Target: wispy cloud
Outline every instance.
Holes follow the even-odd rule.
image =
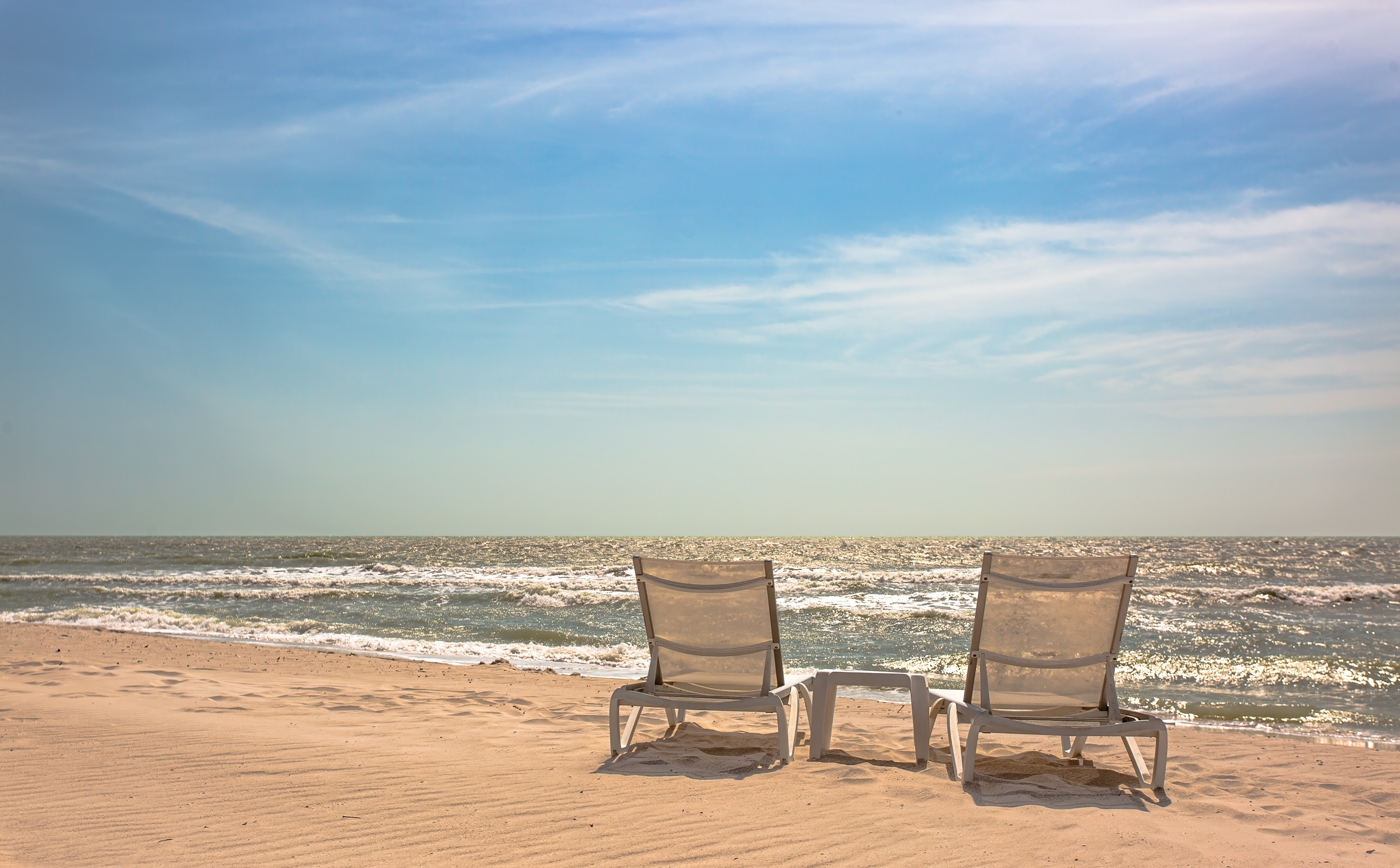
[[[614,65],[611,73],[571,80],[560,76],[541,77],[539,94],[576,84],[592,87],[600,79],[616,83],[639,67],[679,73],[703,65],[710,74],[699,78],[663,75],[634,81],[634,86],[672,94],[720,93],[797,86],[842,90],[908,88],[912,91],[978,89],[999,80],[1031,82],[1026,73],[1074,72],[1074,84],[1122,85],[1156,81],[1149,94],[1229,84],[1265,85],[1391,61],[1400,18],[1392,4],[1367,0],[1286,3],[1090,2],[1069,6],[1044,0],[926,4],[890,2],[777,2],[689,3],[511,4],[492,8],[478,23],[498,39],[540,33],[565,42],[570,35],[585,35],[596,45],[611,35],[631,42],[634,65]]]
[[[339,283],[389,285],[422,289],[428,284],[444,277],[441,271],[393,264],[308,238],[306,233],[258,214],[221,201],[190,198],[130,189],[118,191],[153,208],[254,242],[277,251],[285,258],[297,263],[320,276]]]
[[[408,265],[354,250],[324,238],[313,228],[274,218],[259,211],[225,201],[137,187],[129,183],[105,178],[95,169],[58,160],[39,160],[0,153],[0,176],[22,184],[61,205],[107,221],[150,228],[149,221],[132,221],[131,213],[93,195],[97,193],[114,194],[122,200],[243,240],[273,257],[301,268],[308,274],[333,286],[400,298],[418,304],[445,303],[457,294],[449,289],[448,279],[470,269],[449,270]],[[375,222],[403,222],[394,214],[388,219]]]
[[[304,144],[358,136],[399,136],[427,129],[469,131],[499,112],[634,112],[665,105],[795,98],[795,107],[811,95],[844,95],[902,104],[1045,115],[1083,102],[1086,94],[1104,95],[1099,112],[1135,112],[1171,97],[1197,93],[1231,98],[1292,85],[1342,85],[1364,99],[1386,102],[1400,98],[1400,74],[1391,67],[1400,38],[1400,14],[1393,3],[1350,0],[1287,3],[1093,2],[1078,4],[1007,0],[942,4],[841,2],[473,4],[423,8],[412,18],[367,10],[357,18],[329,15],[315,50],[298,66],[300,51],[283,53],[265,79],[245,63],[228,73],[273,97],[251,112],[243,99],[190,106],[200,124],[182,125],[179,112],[164,111],[159,134],[144,122],[123,136],[95,121],[104,111],[82,118],[83,141],[211,159],[244,160]],[[302,9],[285,17],[265,12],[235,25],[271,47],[298,36],[318,18]],[[208,28],[173,30],[175,37],[195,45],[209,37]],[[46,141],[65,138],[61,124],[40,132]]]
[[[1236,99],[1292,86],[1343,87],[1362,100],[1386,102],[1400,98],[1400,75],[1389,68],[1400,33],[1400,13],[1385,3],[1212,4],[1143,2],[1087,4],[1068,11],[1058,2],[953,3],[932,11],[921,4],[794,4],[781,2],[745,4],[556,5],[495,7],[472,35],[490,34],[505,44],[549,41],[558,51],[501,58],[465,76],[417,83],[369,101],[354,99],[333,110],[238,133],[258,149],[328,136],[375,135],[389,127],[452,129],[501,112],[633,114],[665,106],[759,102],[797,107],[831,96],[909,107],[915,112],[1012,112],[1025,122],[1063,125],[1070,106],[1084,129],[1174,98]],[[464,50],[449,33],[437,47],[442,51]]]
[[[1104,2],[1076,4],[1025,2],[926,4],[894,3],[756,3],[538,4],[496,7],[482,24],[505,40],[543,36],[573,48],[551,63],[498,67],[494,84],[509,91],[502,104],[544,99],[555,105],[595,101],[628,106],[788,91],[867,93],[909,100],[996,99],[1010,91],[1076,94],[1092,89],[1122,92],[1124,108],[1137,109],[1166,97],[1193,91],[1248,91],[1345,77],[1377,98],[1400,96],[1400,76],[1386,75],[1400,31],[1400,13],[1384,2],[1301,2],[1287,3]]]
[[[760,281],[695,286],[644,293],[626,301],[636,309],[677,319],[677,330],[726,342],[840,341],[853,349],[854,363],[882,367],[893,373],[1012,377],[1065,384],[1087,383],[1109,394],[1203,412],[1318,412],[1400,405],[1400,206],[1381,202],[1349,202],[1287,209],[1165,214],[1122,221],[965,223],[938,234],[858,237],[832,240],[804,254],[777,258],[772,275]]]
[[[962,223],[943,233],[856,237],[832,240],[807,253],[777,257],[774,277],[762,282],[668,289],[637,295],[630,302],[649,310],[688,312],[766,304],[787,312],[787,318],[826,324],[829,313],[841,316],[830,324],[846,328],[853,322],[905,326],[960,318],[1019,317],[1072,306],[1078,317],[1152,312],[1162,307],[1227,305],[1231,299],[1314,295],[1357,282],[1394,279],[1400,271],[1400,205],[1371,202],[1352,202],[1259,212],[1168,213],[1135,220],[1044,222]]]

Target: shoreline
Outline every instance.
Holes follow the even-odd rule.
[[[179,639],[251,645],[274,648],[323,650],[335,653],[389,659],[432,663],[451,666],[473,666],[502,659],[523,670],[540,670],[610,680],[634,680],[644,677],[645,669],[627,669],[509,655],[490,656],[421,654],[407,651],[387,651],[326,643],[286,641],[219,634],[154,629],[146,630],[55,621],[0,620],[0,630],[9,624],[23,624],[139,635],[156,635]],[[1242,734],[1320,744],[1334,744],[1373,750],[1400,752],[1400,733],[1392,734],[1362,731],[1315,731],[1302,727],[1293,728],[1222,720],[1175,717],[1169,712],[1153,711],[1171,728]],[[901,703],[906,700],[883,698],[899,695],[877,689],[843,688],[842,695],[871,701]],[[791,669],[788,674],[801,675],[812,670]]]

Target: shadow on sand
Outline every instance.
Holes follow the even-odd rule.
[[[806,761],[823,764],[853,765],[861,765],[885,768],[893,768],[908,771],[920,771],[929,765],[925,762],[916,762],[912,760],[902,761],[898,760],[873,758],[855,755],[839,749],[830,749],[825,751],[820,759]]]
[[[1097,767],[1089,760],[1078,763],[1034,750],[1006,755],[979,755],[976,762],[976,780],[962,786],[977,805],[993,807],[1014,807],[1034,805],[1055,809],[1095,808],[1109,810],[1148,810],[1148,806],[1167,807],[1172,803],[1164,792],[1154,792],[1142,787],[1135,776],[1110,769]],[[933,762],[943,764],[950,782],[954,777],[951,755],[946,750],[933,750]]]
[[[1172,803],[1165,793],[1142,789],[1134,775],[1098,766],[1086,759],[1081,764],[1037,751],[978,755],[975,781],[961,786],[979,807],[1016,807],[1032,805],[1055,809],[1147,810],[1151,807],[1167,807]],[[623,753],[602,763],[594,773],[658,777],[683,776],[698,780],[740,779],[779,770],[775,733],[709,729],[692,721],[669,728],[662,737],[649,741],[643,736]],[[840,750],[830,750],[819,760],[806,760],[807,734],[800,731],[795,762],[897,769],[914,772],[942,768],[950,787],[956,787],[950,753],[934,747],[930,763],[863,757]]]
[[[668,729],[663,737],[648,742],[643,735],[619,756],[609,759],[596,769],[594,773],[651,776],[670,776],[681,775],[694,779],[739,779],[780,769],[774,732],[716,731],[693,722],[684,722]],[[805,746],[805,732],[798,731],[799,744]]]

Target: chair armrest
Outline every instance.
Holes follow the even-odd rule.
[[[963,690],[957,690],[953,691],[947,690],[930,689],[929,693],[932,701],[944,701],[979,714],[986,713],[982,707],[976,704],[963,701]]]
[[[804,686],[810,691],[815,678],[813,675],[803,678],[788,682],[787,684],[774,688],[770,691],[770,695],[779,696],[786,695],[799,686]]]

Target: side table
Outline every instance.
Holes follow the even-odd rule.
[[[814,717],[820,718],[812,722],[813,731],[810,741],[810,759],[818,759],[830,748],[837,691],[838,686],[886,687],[909,690],[916,761],[922,762],[928,759],[930,738],[929,693],[925,676],[921,674],[854,670],[817,670],[813,694]]]

